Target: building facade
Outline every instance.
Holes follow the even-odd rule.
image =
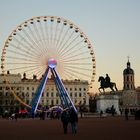
[[[41,79],[37,79],[37,78],[34,74],[32,79],[28,79],[26,78],[26,74],[23,75],[23,79],[22,76],[19,74],[11,74],[8,72],[5,76],[1,74],[0,77],[0,111],[2,112],[5,110],[12,110],[24,108],[25,107],[21,105],[19,101],[16,100],[16,98],[20,99],[27,104],[30,104],[31,101],[36,92],[37,88],[40,83]],[[87,107],[89,104],[89,95],[87,94],[88,92],[88,83],[87,81],[75,80],[63,80],[62,81],[72,100],[75,105],[77,106],[80,104],[85,104]],[[47,80],[47,84],[46,85],[40,101],[40,105],[45,106],[61,105],[61,100],[60,102],[59,94],[57,90],[53,79],[51,78]],[[8,79],[8,83],[6,82],[6,78]]]

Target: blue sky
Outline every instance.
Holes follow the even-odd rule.
[[[140,66],[139,62],[140,58],[139,52],[140,53],[140,0],[23,0],[0,0],[0,53],[3,47],[4,42],[13,29],[24,21],[34,16],[51,15],[63,17],[73,22],[80,27],[89,38],[93,45],[96,58],[96,66],[97,66],[96,70],[95,93],[99,87],[98,78],[101,75],[105,76],[107,72],[110,76],[112,81],[117,83],[119,89],[122,89],[123,85],[123,74],[122,76],[123,71],[126,66],[127,56],[130,56],[131,65],[135,72],[135,83],[136,87],[140,85]]]

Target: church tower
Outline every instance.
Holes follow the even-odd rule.
[[[134,71],[135,70],[131,69],[131,66],[129,60],[128,58],[127,67],[128,68],[124,69],[123,74],[123,83],[124,87],[123,85],[123,90],[134,90],[135,89],[134,76]]]

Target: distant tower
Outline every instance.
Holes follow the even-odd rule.
[[[124,83],[123,81],[124,87],[123,85],[123,90],[134,90],[135,88],[134,75],[134,70],[132,69],[131,68],[129,60],[129,59],[128,57],[127,67],[128,68],[124,69],[123,74],[123,79]]]

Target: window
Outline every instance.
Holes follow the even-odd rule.
[[[51,105],[54,105],[54,101],[52,99],[51,101]]]
[[[10,87],[6,87],[6,90],[10,89],[8,88]]]
[[[59,100],[56,100],[56,104],[59,104]]]
[[[70,96],[72,97],[72,92],[70,92]]]
[[[86,91],[86,88],[82,89],[85,91]]]
[[[27,91],[26,96],[27,97],[29,97],[29,93]]]
[[[127,81],[129,81],[129,76],[127,76]]]
[[[34,96],[34,92],[32,92],[32,98]]]
[[[57,98],[59,96],[57,92],[56,95]]]
[[[47,91],[46,96],[49,97],[49,93]]]
[[[22,97],[24,97],[24,92],[22,92]]]
[[[8,96],[8,92],[7,93],[6,91],[5,96]]]

